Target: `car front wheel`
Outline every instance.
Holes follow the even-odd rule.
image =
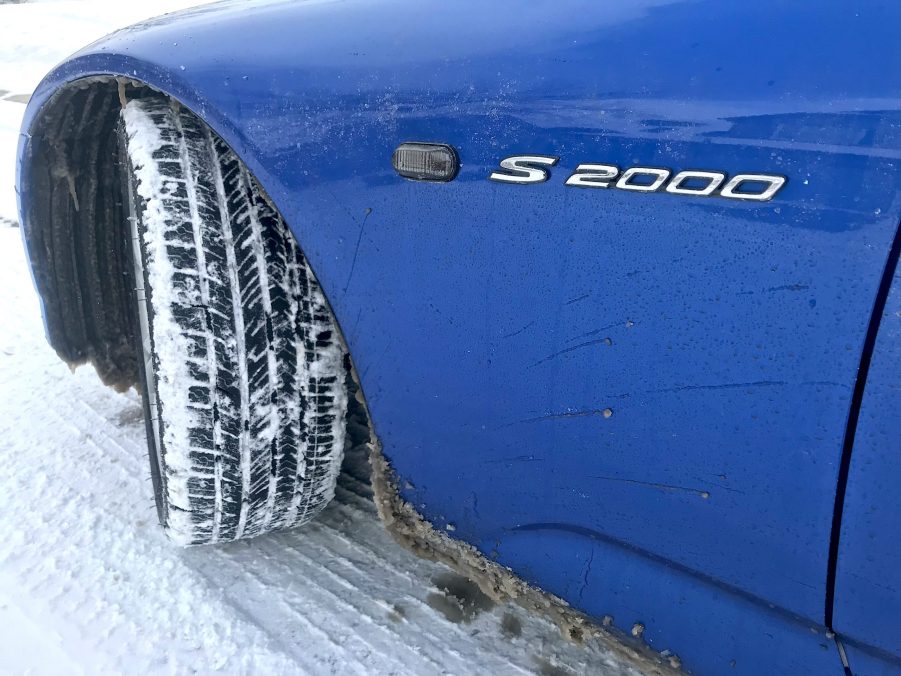
[[[141,375],[152,478],[160,520],[173,540],[187,545],[229,541],[302,524],[317,514],[332,498],[343,454],[348,399],[344,349],[336,323],[317,281],[287,226],[234,152],[195,115],[167,99],[153,96],[130,101],[123,110],[119,134],[130,215],[129,224],[143,369]]]

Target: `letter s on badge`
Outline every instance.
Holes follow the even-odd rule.
[[[507,172],[494,171],[489,176],[490,180],[507,183],[528,184],[547,181],[549,177],[549,172],[540,166],[552,167],[559,161],[558,157],[535,155],[526,155],[508,157],[500,161],[500,167]]]

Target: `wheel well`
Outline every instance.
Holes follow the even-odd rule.
[[[127,207],[117,133],[121,109],[127,99],[164,95],[141,82],[117,76],[93,76],[65,85],[44,105],[29,131],[30,137],[22,167],[23,212],[28,253],[35,282],[41,298],[48,341],[62,359],[72,367],[92,363],[103,383],[122,391],[139,384],[136,313],[126,265],[131,265],[131,253],[127,246]],[[355,446],[369,441],[369,416],[348,354],[346,367],[351,394],[349,434]],[[263,187],[263,198],[269,199]]]
[[[35,284],[41,296],[48,340],[59,356],[71,366],[92,363],[105,384],[124,390],[138,382],[134,301],[124,273],[130,260],[126,237],[121,170],[116,129],[119,122],[120,101],[126,87],[130,99],[153,91],[137,82],[111,77],[92,77],[65,86],[46,103],[32,125],[20,176],[23,193],[23,223]]]

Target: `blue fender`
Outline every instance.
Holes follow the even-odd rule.
[[[29,130],[59,88],[96,75],[119,75],[143,82],[177,99],[207,121],[248,164],[294,231],[322,283],[350,347],[378,436],[404,487],[401,495],[435,525],[594,617],[609,616],[626,631],[639,622],[651,647],[675,651],[693,673],[843,673],[825,623],[831,530],[846,425],[873,304],[901,215],[901,52],[896,48],[901,5],[866,0],[856,4],[647,0],[505,3],[349,2],[224,3],[141,24],[93,44],[55,69],[34,94],[24,121]],[[567,187],[563,181],[581,162],[784,175],[789,181],[770,203]],[[453,144],[463,163],[457,179],[445,185],[406,181],[391,170],[391,151],[404,140]],[[561,158],[546,182],[528,187],[485,180],[503,156],[541,153]],[[880,364],[893,383],[899,376],[898,361]],[[901,437],[897,415],[888,425]]]

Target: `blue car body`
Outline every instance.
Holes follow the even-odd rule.
[[[124,76],[169,94],[203,118],[247,163],[293,230],[322,283],[353,356],[376,432],[408,501],[431,523],[594,618],[610,617],[625,632],[638,623],[649,646],[674,652],[691,673],[842,674],[839,641],[853,674],[901,673],[901,280],[895,275],[901,202],[901,53],[897,41],[901,4],[886,2],[714,2],[707,0],[505,2],[342,2],[225,3],[147,22],[97,42],[54,69],[32,97],[24,127],[31,130],[62,89],[97,76]],[[788,183],[768,202],[567,187],[563,183],[580,163],[782,175]],[[447,184],[407,181],[391,169],[392,150],[407,140],[453,145],[462,161],[458,177]],[[504,156],[558,156],[547,182],[511,186],[486,180]],[[29,243],[31,185],[20,179],[24,234]],[[28,173],[29,133],[20,144],[20,177]]]

